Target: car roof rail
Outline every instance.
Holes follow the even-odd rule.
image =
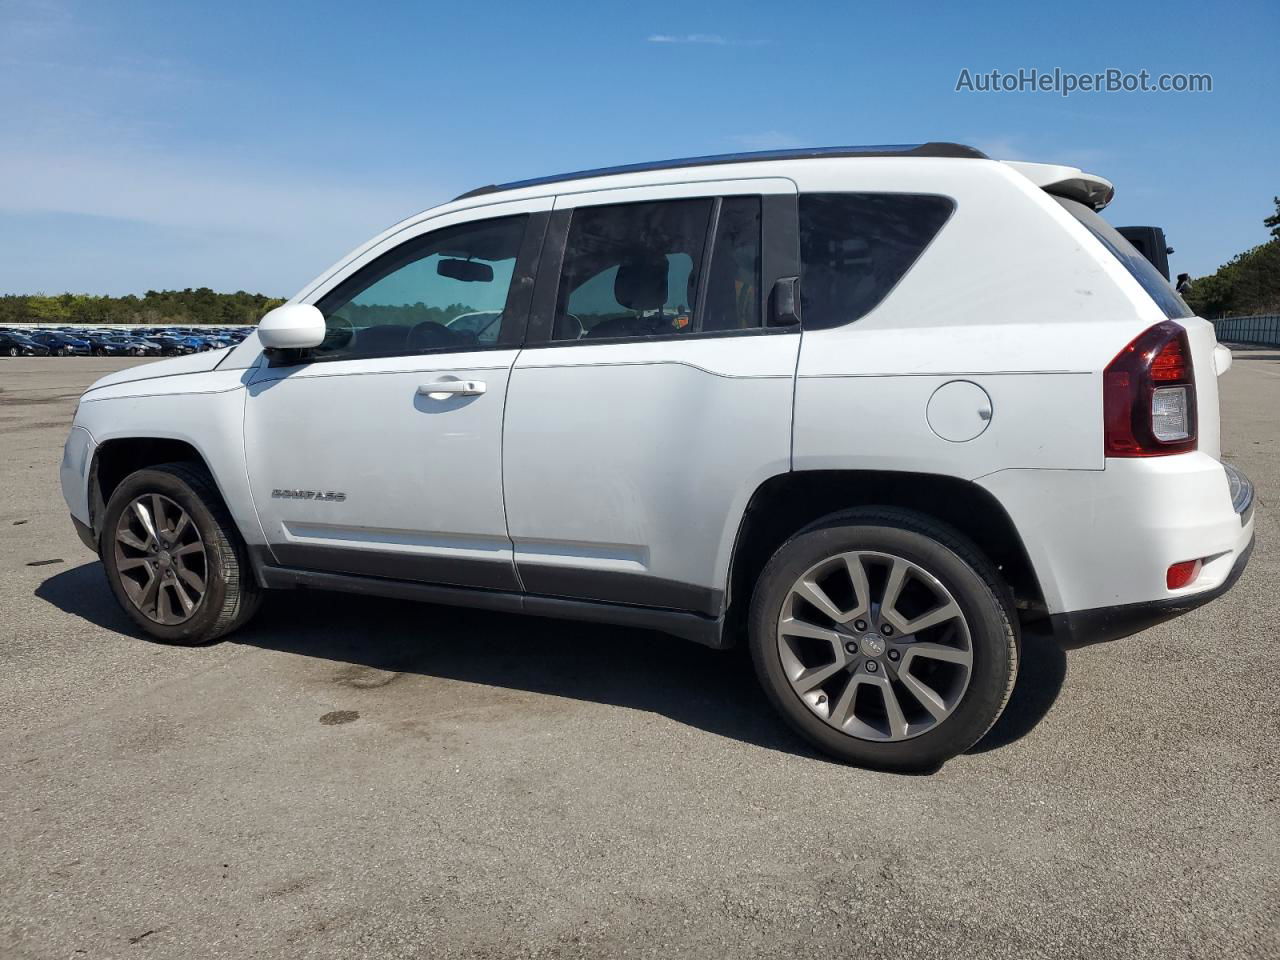
[[[947,142],[929,142],[920,144],[902,144],[795,148],[710,155],[626,164],[482,186],[454,197],[456,201],[498,192],[575,180],[621,174],[726,164],[804,159],[897,157],[924,157],[966,159],[990,159],[986,154],[970,146]]]

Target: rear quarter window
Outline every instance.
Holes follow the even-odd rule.
[[[802,321],[805,329],[827,329],[855,321],[875,308],[907,273],[950,216],[955,206],[952,198],[934,195],[879,193],[809,193],[799,197]]]
[[[1077,201],[1060,197],[1053,198],[1078,221],[1121,263],[1170,320],[1195,316],[1193,312],[1156,267],[1113,227],[1091,208]]]

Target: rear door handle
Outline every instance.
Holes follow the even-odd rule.
[[[418,387],[417,393],[434,399],[446,399],[450,396],[475,396],[484,394],[487,390],[485,381],[465,380],[444,380],[435,382],[423,384]]]

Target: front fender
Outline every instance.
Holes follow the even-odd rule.
[[[116,441],[147,439],[180,441],[194,449],[209,471],[246,544],[262,544],[266,542],[249,489],[243,439],[245,393],[241,370],[193,375],[182,392],[162,392],[165,381],[161,378],[119,384],[93,391],[82,399],[75,426],[91,435],[95,446],[84,477],[85,505],[79,519],[89,519],[89,479],[100,456]]]

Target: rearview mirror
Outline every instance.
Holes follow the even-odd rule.
[[[263,317],[258,326],[259,339],[265,349],[303,349],[319,346],[325,337],[326,329],[324,316],[315,306],[307,304],[285,304],[270,311]]]
[[[442,259],[438,262],[437,271],[439,275],[462,282],[493,282],[493,268],[487,264],[469,260],[455,259]]]

